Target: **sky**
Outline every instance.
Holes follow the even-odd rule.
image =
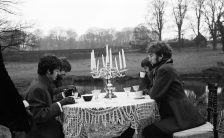
[[[145,18],[147,10],[147,6],[148,0],[23,0],[17,7],[17,15],[13,17],[13,20],[20,22],[24,22],[28,24],[32,24],[35,29],[39,28],[39,29],[43,30],[45,34],[50,30],[58,27],[64,29],[72,29],[76,31],[79,35],[85,33],[89,28],[94,27],[103,28],[107,29],[110,28],[114,28],[118,31],[126,27],[134,27],[141,23],[145,22]]]

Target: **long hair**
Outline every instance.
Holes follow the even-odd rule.
[[[170,45],[164,42],[155,42],[157,43],[153,43],[148,47],[147,52],[150,53],[154,53],[158,56],[162,56],[166,59],[172,58],[172,48],[169,46]]]

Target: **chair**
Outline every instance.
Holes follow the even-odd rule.
[[[0,138],[12,138],[12,136],[9,128],[6,127],[2,125],[0,125]]]
[[[217,84],[211,83],[209,83],[208,86],[209,93],[208,94],[208,98],[207,115],[207,122],[204,124],[200,126],[193,128],[177,132],[176,131],[173,135],[173,138],[218,138],[217,121],[217,115],[218,117],[217,108]],[[212,123],[212,124],[210,123],[211,121]]]

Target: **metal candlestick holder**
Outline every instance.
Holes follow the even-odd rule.
[[[117,68],[111,67],[109,63],[107,63],[106,66],[103,67],[97,70],[95,67],[90,73],[91,73],[93,78],[101,78],[105,79],[106,84],[105,89],[106,93],[107,93],[105,97],[103,98],[109,98],[109,99],[117,97],[113,92],[114,88],[112,82],[111,84],[111,79],[113,79],[117,77],[124,77],[125,75],[125,71],[126,73],[127,69],[120,69],[120,70]]]

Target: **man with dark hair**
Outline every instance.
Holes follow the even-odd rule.
[[[54,82],[55,85],[54,94],[58,94],[61,93],[64,97],[71,96],[76,92],[77,92],[79,97],[81,96],[77,91],[76,87],[73,85],[63,85],[63,83],[62,82],[65,77],[67,73],[71,71],[71,65],[66,57],[60,57],[61,65],[60,71],[56,78],[56,80]]]
[[[50,55],[48,55],[41,58],[38,64],[38,77],[34,80],[33,80],[28,89],[28,92],[26,98],[28,102],[30,105],[30,109],[33,114],[33,125],[31,131],[27,134],[27,138],[63,138],[64,136],[63,132],[62,131],[62,125],[54,118],[62,113],[62,106],[67,104],[71,104],[75,103],[75,99],[71,97],[67,97],[63,98],[61,94],[59,94],[54,97],[53,86],[53,82],[56,78],[60,71],[61,63],[60,58],[59,60],[56,56]],[[53,98],[58,100],[58,102],[54,102]]]
[[[71,65],[66,57],[61,57],[59,58],[61,62],[61,67],[60,72],[57,77],[55,81],[54,82],[54,83],[57,88],[62,86],[62,81],[63,79],[66,75],[66,73],[71,71]]]
[[[167,44],[162,42],[158,42],[149,47],[148,51],[149,53],[149,57],[154,68],[153,73],[153,83],[152,87],[149,92],[150,97],[156,101],[158,105],[161,120],[152,124],[148,126],[143,130],[143,134],[145,138],[172,138],[172,135],[174,132],[196,127],[205,123],[205,119],[200,115],[196,107],[189,101],[184,92],[183,83],[176,71],[173,67],[172,53],[172,49]]]

